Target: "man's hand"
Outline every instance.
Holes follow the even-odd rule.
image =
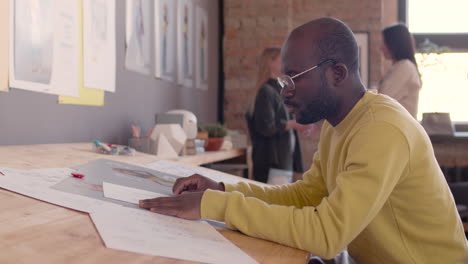
[[[202,192],[208,189],[218,190],[220,191],[224,191],[224,184],[219,182],[214,181],[206,177],[202,176],[198,174],[195,174],[189,177],[182,178],[178,178],[173,186],[173,192],[175,196],[182,194],[186,192]]]
[[[316,124],[312,124],[304,125],[298,124],[298,128],[296,130],[303,133],[301,134],[305,135],[303,136],[309,137],[314,135],[318,133],[320,133],[319,132],[318,128]]]
[[[175,216],[181,218],[192,220],[200,219],[201,217],[200,206],[202,197],[204,192],[188,192],[177,196],[169,197],[162,197],[151,199],[144,200],[140,200],[138,207],[148,209],[153,212],[162,214]]]
[[[295,120],[290,120],[287,122],[286,129],[287,130],[294,129],[299,132],[308,137],[318,133],[318,128],[316,124],[307,124],[305,125],[297,123]]]
[[[210,189],[224,191],[224,184],[212,180],[198,174],[195,174],[189,177],[181,178],[177,179],[173,187],[173,192],[175,196],[171,197],[165,197],[143,200],[139,201],[139,207],[142,208],[148,209],[153,212],[163,214],[175,216],[181,218],[193,220],[201,218],[200,206],[202,197],[205,190]]]

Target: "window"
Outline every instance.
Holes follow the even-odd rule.
[[[408,0],[408,15],[407,19],[409,30],[414,33],[468,33],[468,24],[466,18],[466,12],[468,9],[468,0],[446,0],[442,1],[438,0]]]
[[[399,18],[402,22],[406,22],[410,31],[414,34],[417,46],[428,40],[438,45],[447,47],[448,51],[440,54],[434,53],[418,53],[416,57],[421,75],[423,84],[420,94],[418,113],[418,119],[421,120],[423,112],[449,112],[451,117],[452,121],[468,121],[468,24],[466,20],[466,10],[468,10],[468,0],[399,0]]]
[[[452,121],[468,121],[468,53],[458,53],[424,54],[418,53],[416,57],[421,75],[423,85],[420,94],[418,110],[418,119],[421,120],[423,112],[449,112]]]

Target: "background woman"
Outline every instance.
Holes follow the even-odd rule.
[[[393,98],[406,108],[411,115],[416,118],[418,107],[419,91],[421,87],[421,81],[420,76],[415,58],[415,54],[414,41],[406,26],[402,24],[398,24],[385,28],[382,33],[383,39],[382,51],[385,58],[392,61],[392,66],[381,81],[378,88],[379,93],[385,94]]]
[[[257,93],[255,99],[246,115],[252,144],[253,174],[254,179],[258,181],[278,184],[290,182],[292,177],[293,172],[303,172],[303,166],[298,137],[295,129],[302,131],[311,133],[313,127],[301,125],[292,120],[280,94],[281,88],[276,79],[281,74],[280,47],[271,47],[265,49],[262,54],[259,61],[259,73],[257,83]]]

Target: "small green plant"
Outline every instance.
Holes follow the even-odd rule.
[[[211,138],[225,137],[227,134],[227,130],[224,125],[217,123],[213,124],[206,124],[202,126],[201,125],[201,129],[208,132],[208,136]]]
[[[426,68],[424,67],[438,66],[443,65],[443,63],[440,58],[439,55],[440,55],[449,51],[451,50],[448,47],[444,46],[440,46],[426,38],[423,42],[419,44],[418,51],[421,55],[421,59],[419,63],[421,67]]]

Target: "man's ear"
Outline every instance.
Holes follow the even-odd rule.
[[[333,86],[341,86],[342,83],[347,79],[349,75],[349,71],[346,65],[342,63],[338,63],[331,66],[329,71],[330,77],[329,82],[330,80],[332,85],[333,83]]]

